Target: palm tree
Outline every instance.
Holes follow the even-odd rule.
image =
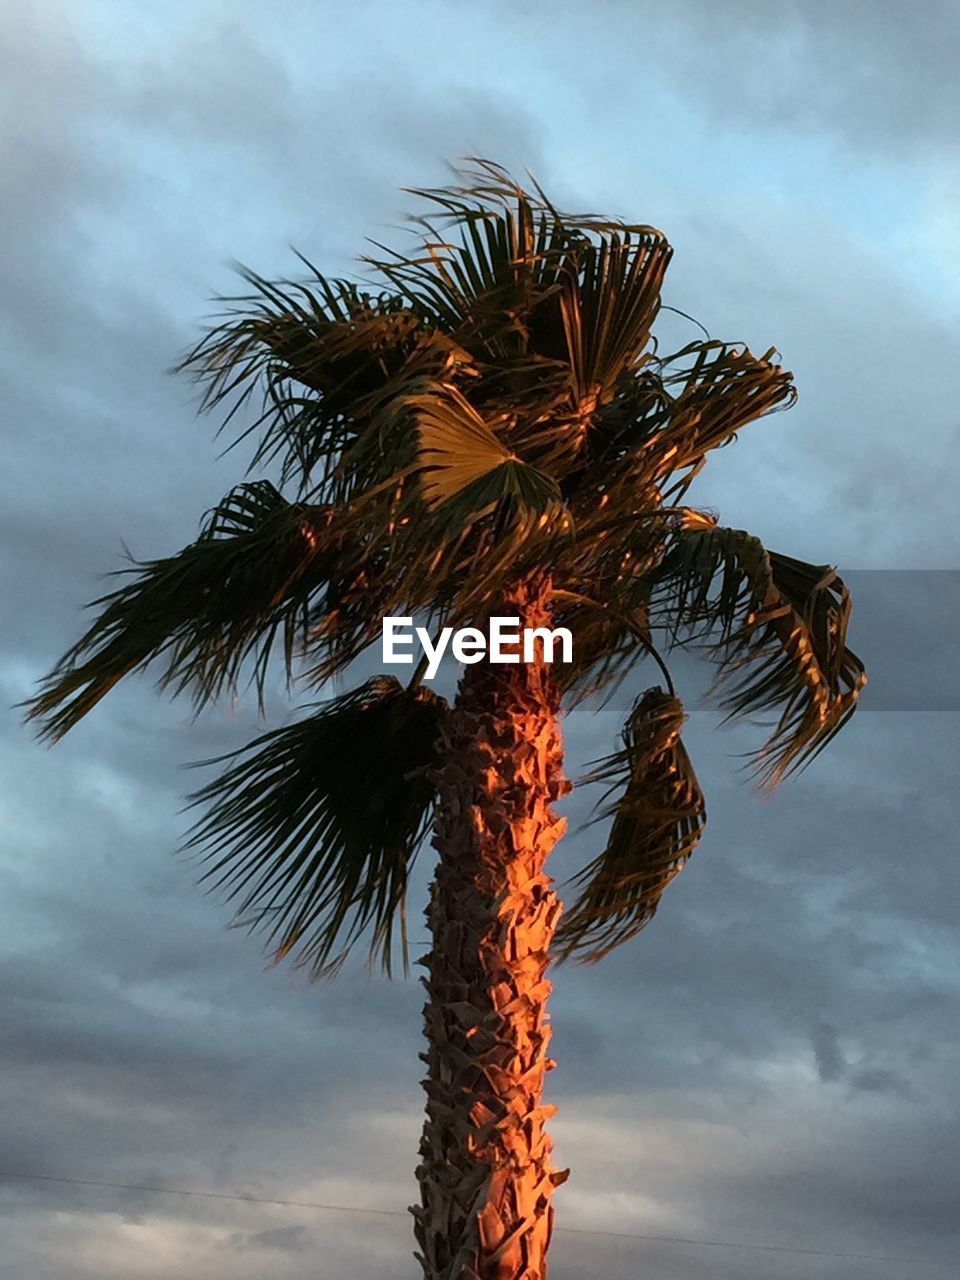
[[[419,617],[427,627],[481,625],[492,614],[519,618],[522,627],[568,626],[574,638],[573,661],[466,664],[452,706],[425,683],[422,661],[406,684],[382,674],[332,696],[226,759],[226,769],[192,798],[202,812],[188,839],[244,921],[265,931],[270,952],[329,976],[361,937],[388,972],[398,947],[406,965],[405,894],[415,854],[431,830],[437,861],[427,916],[433,945],[425,958],[426,1110],[414,1227],[427,1280],[542,1280],[557,1186],[567,1175],[552,1167],[542,1094],[548,1058],[548,957],[596,960],[644,927],[704,831],[704,800],[679,735],[684,716],[663,656],[678,645],[697,645],[717,663],[720,695],[729,717],[773,713],[772,730],[754,763],[768,785],[811,760],[851,715],[866,675],[845,640],[851,602],[836,572],[768,551],[755,539],[682,502],[705,457],[755,418],[792,403],[795,389],[772,350],[757,358],[741,345],[701,338],[663,357],[651,333],[672,248],[655,228],[558,211],[536,184],[524,191],[497,165],[476,159],[449,188],[412,191],[424,204],[409,254],[380,247],[365,259],[378,287],[325,277],[304,260],[305,281],[274,283],[243,270],[250,292],[235,299],[180,365],[203,385],[203,407],[222,410],[228,423],[255,406],[236,440],[251,444],[251,470],[275,475],[242,483],[208,514],[197,539],[173,557],[134,563],[121,585],[95,602],[97,618],[46,679],[28,712],[49,739],[61,738],[123,677],[157,660],[163,689],[191,692],[198,706],[249,678],[262,704],[275,650],[290,678],[324,691],[379,642],[384,616]],[[659,678],[630,708],[619,747],[588,775],[607,787],[599,814],[613,818],[604,848],[576,877],[576,898],[564,918],[544,863],[565,825],[551,807],[564,792],[560,707],[611,694],[640,661],[654,662]]]

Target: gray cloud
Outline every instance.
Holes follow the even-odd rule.
[[[846,1062],[839,1041],[836,1029],[828,1024],[819,1024],[815,1031],[813,1038],[813,1047],[819,1078],[825,1083],[836,1081],[842,1076],[846,1068]]]
[[[301,1224],[287,1227],[280,1227],[252,1233],[238,1234],[231,1238],[231,1245],[240,1252],[255,1251],[279,1251],[285,1253],[305,1254],[308,1250],[319,1248],[319,1243],[311,1233]]]
[[[604,85],[608,101],[629,105],[637,76],[666,81],[705,108],[715,129],[711,140],[722,145],[737,138],[735,131],[776,135],[788,144],[806,136],[824,137],[858,152],[913,163],[921,155],[945,151],[955,156],[956,138],[953,122],[960,113],[960,96],[952,64],[960,36],[960,15],[950,0],[932,0],[908,14],[893,0],[851,0],[839,5],[826,0],[788,0],[774,6],[763,0],[733,0],[711,8],[689,0],[663,5],[632,6],[621,0],[604,0],[601,22],[586,24],[577,0],[530,4],[520,10],[501,1],[496,6],[501,20],[530,41],[549,15],[557,59],[565,68],[579,61],[582,73],[573,91],[593,92]]]
[[[949,0],[934,0],[906,17],[900,4],[858,0],[838,6],[823,0],[796,0],[773,8],[759,0],[745,0],[710,12],[687,4],[677,7],[699,31],[700,40],[688,42],[692,62],[708,74],[695,82],[709,94],[710,106],[716,115],[788,131],[807,129],[831,133],[853,147],[874,149],[911,160],[914,149],[955,148],[956,136],[949,122],[960,113],[960,91],[950,65],[960,37],[960,16]]]

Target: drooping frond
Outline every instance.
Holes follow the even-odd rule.
[[[699,785],[679,734],[685,715],[678,699],[657,687],[649,689],[636,701],[623,731],[623,749],[602,760],[585,781],[608,784],[596,819],[613,818],[605,849],[574,878],[580,894],[562,918],[555,939],[559,957],[595,962],[641,930],[653,917],[665,888],[685,866],[705,827],[705,807]]]
[[[429,771],[436,762],[436,743],[446,702],[426,688],[405,689],[393,677],[379,677],[320,706],[313,714],[285,728],[268,733],[225,759],[236,762],[190,798],[206,810],[188,838],[187,848],[205,850],[205,879],[236,905],[237,923],[265,933],[269,950],[277,961],[292,953],[318,977],[336,972],[354,943],[366,932],[370,940],[370,957],[390,972],[394,922],[403,909],[409,870],[428,825],[435,793]],[[406,938],[401,943],[406,965]]]
[[[638,589],[629,605],[621,607],[609,593],[596,599],[561,588],[554,594],[553,619],[555,625],[566,627],[576,639],[571,662],[558,669],[556,676],[563,688],[566,702],[571,709],[589,698],[599,696],[604,706],[645,656],[651,658],[672,688],[672,682],[663,657],[657,647],[649,621],[648,608]]]
[[[771,785],[811,760],[852,715],[866,678],[864,666],[845,643],[852,602],[847,589],[833,567],[812,565],[765,549],[758,539],[745,532],[719,527],[711,516],[689,510],[673,536],[671,548],[656,574],[656,593],[674,639],[705,641],[719,665],[719,686],[729,718],[754,716],[773,711],[777,716],[771,735],[756,757],[757,772]]]
[[[123,586],[91,603],[101,611],[92,625],[47,677],[40,692],[29,704],[28,718],[38,720],[43,735],[55,741],[77,723],[121,678],[160,657],[164,663],[161,685],[176,693],[190,687],[199,703],[234,685],[247,657],[253,660],[253,676],[261,696],[271,651],[279,638],[288,673],[297,647],[306,638],[311,594],[330,577],[337,563],[339,534],[332,508],[288,502],[268,481],[239,486],[211,511],[200,537],[174,556],[139,563],[119,573],[128,579]]]

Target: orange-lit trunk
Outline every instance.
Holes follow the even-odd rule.
[[[426,1280],[544,1280],[552,1220],[551,1194],[567,1174],[553,1169],[544,1121],[555,1109],[542,1104],[544,1074],[553,1064],[547,1054],[550,1032],[545,1005],[551,986],[544,975],[560,906],[543,865],[565,826],[550,806],[568,787],[563,777],[558,690],[549,666],[539,662],[513,665],[476,664],[466,668],[444,736],[434,843],[440,857],[427,914],[432,938],[424,1015],[427,1039],[426,1115],[418,1173],[422,1204],[414,1209],[418,1254]],[[544,580],[509,591],[493,612],[521,618],[521,627],[549,626],[549,583]]]

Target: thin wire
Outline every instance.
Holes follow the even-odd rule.
[[[225,1193],[34,1174],[0,1170],[0,1179],[41,1182],[229,1201],[386,1217],[407,1217],[406,1212],[402,1211],[283,1199],[232,1193]],[[734,1242],[634,1232],[618,1232],[595,1229],[563,1227],[555,1229],[555,1234],[569,1234],[705,1247],[722,1248],[836,1259],[912,1264],[930,1267],[960,1268],[960,1261],[945,1261],[891,1255],[830,1251],[798,1247]]]
[[[281,1199],[241,1194],[221,1193],[189,1189],[183,1189],[53,1176],[0,1171],[0,1179],[25,1180],[171,1195],[232,1201],[339,1212],[395,1217],[406,1216],[400,1211]]]

